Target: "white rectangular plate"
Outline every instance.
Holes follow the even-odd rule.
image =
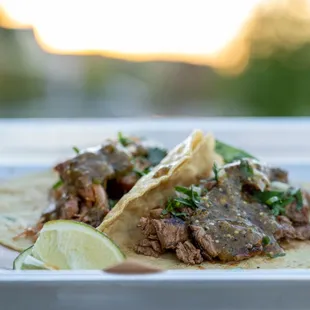
[[[260,270],[244,271],[240,270],[220,271],[199,270],[195,271],[168,271],[160,274],[133,276],[120,276],[97,272],[33,272],[0,270],[0,309],[72,309],[76,310],[93,308],[132,309],[262,309],[310,309],[310,270]],[[276,119],[206,118],[170,119],[155,118],[151,119],[56,120],[0,120],[0,181],[15,176],[44,169],[72,154],[71,146],[82,148],[97,144],[119,131],[141,135],[160,141],[169,148],[180,142],[195,128],[213,132],[217,138],[245,149],[272,164],[278,164],[289,170],[291,179],[305,182],[310,179],[310,145],[309,141],[310,131],[310,118]],[[10,266],[16,253],[0,249],[0,266]]]

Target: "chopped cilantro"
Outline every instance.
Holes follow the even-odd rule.
[[[198,207],[199,207],[200,201],[200,196],[194,186],[188,187],[190,188],[180,186],[176,186],[178,187],[175,187],[176,192],[178,192],[183,194],[188,197],[184,198],[180,198],[182,197],[175,198],[175,200],[194,209]]]
[[[80,152],[79,148],[78,148],[75,146],[73,146],[73,150],[76,154],[80,154]]]
[[[217,165],[215,161],[213,164],[213,165],[212,169],[214,174],[214,178],[217,183],[219,179],[219,173],[220,169]]]
[[[166,208],[162,211],[162,215],[166,215],[169,213],[174,216],[177,217],[183,218],[183,219],[187,216],[186,213],[182,212],[178,212],[178,208],[179,209],[183,207],[181,203],[180,203],[174,199],[169,199],[167,203]]]
[[[121,132],[118,132],[118,140],[122,146],[123,145],[125,147],[132,143],[132,141],[128,138],[124,136],[123,135]]]
[[[280,201],[280,198],[277,196],[273,196],[267,200],[266,201],[265,203],[268,205],[271,205],[275,203]]]
[[[264,247],[265,246],[269,244],[270,244],[270,238],[269,237],[265,235],[262,239],[262,243]]]
[[[155,147],[151,147],[153,148],[148,148],[148,153],[147,158],[151,163],[152,166],[154,166],[158,165],[161,161],[167,154],[167,150],[161,148]]]
[[[168,208],[164,209],[163,209],[161,213],[162,215],[166,215],[170,212],[166,209]]]
[[[262,192],[256,191],[252,195],[259,201],[264,204],[268,205],[272,212],[272,214],[276,216],[281,215],[285,215],[285,210],[286,206],[290,204],[295,201],[296,201],[296,208],[297,210],[301,210],[303,203],[302,195],[300,189],[290,188],[289,190],[285,191],[266,191]]]
[[[173,211],[172,214],[173,216],[182,218],[186,218],[187,216],[187,214],[183,212],[177,212]]]
[[[176,217],[179,217],[184,219],[187,215],[183,212],[181,212],[177,211],[185,206],[191,207],[189,208],[193,209],[197,209],[199,207],[200,203],[200,195],[198,191],[196,190],[194,186],[189,187],[189,188],[181,186],[177,186],[175,189],[177,193],[181,193],[186,197],[177,197],[173,199],[170,199],[167,204],[165,209],[162,211],[162,215],[165,215],[169,213]]]
[[[297,210],[301,210],[303,206],[303,199],[301,191],[299,188],[295,189],[295,188],[291,190],[291,193],[296,200],[296,206]]]
[[[62,184],[63,186],[63,182],[61,179],[57,181],[52,187],[54,190],[58,189]]]
[[[117,204],[118,200],[109,199],[108,201],[110,210]]]
[[[225,163],[230,163],[234,161],[239,160],[243,158],[249,158],[256,159],[255,157],[248,153],[240,149],[238,149],[229,145],[226,144],[218,140],[216,140],[216,152],[223,157]]]
[[[253,167],[252,167],[248,161],[243,158],[242,160],[241,158],[240,165],[240,170],[242,174],[245,178],[248,178],[253,177],[254,173]]]
[[[133,169],[133,170],[137,175],[141,177],[149,173],[151,169],[148,167],[146,168],[142,171],[137,169]]]

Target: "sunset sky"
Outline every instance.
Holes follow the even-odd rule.
[[[2,0],[2,24],[7,27],[32,27],[41,46],[48,51],[61,53],[84,52],[94,52],[119,53],[135,55],[140,54],[192,55],[199,56],[213,55],[223,49],[228,42],[234,38],[251,13],[253,9],[262,0],[236,0],[232,1],[222,0],[213,1],[199,0],[184,1],[176,0],[158,0],[154,1],[132,0],[128,1],[116,0],[111,1],[81,0]]]
[[[0,9],[0,22],[3,27],[14,28],[32,28],[39,45],[47,52],[62,54],[96,54],[133,60],[177,60],[216,66],[223,66],[239,62],[246,52],[240,35],[247,27],[247,23],[252,20],[258,7],[266,7],[266,11],[276,5],[280,7],[290,4],[297,8],[297,14],[305,14],[305,9],[298,11],[300,7],[292,4],[305,4],[308,0],[217,0],[168,0],[145,1],[141,0],[14,0],[1,0]],[[225,52],[228,46],[232,45],[233,41],[235,48]]]

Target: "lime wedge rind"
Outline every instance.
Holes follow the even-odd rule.
[[[53,268],[50,268],[47,266],[41,261],[35,258],[31,255],[27,255],[29,256],[26,256],[21,267],[22,270],[53,270]]]
[[[31,246],[19,254],[15,260],[14,259],[13,265],[13,269],[16,270],[21,270],[23,265],[24,261],[28,255],[31,255],[33,246]]]

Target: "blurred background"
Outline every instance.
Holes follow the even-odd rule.
[[[99,117],[188,116],[310,116],[310,0],[304,0],[177,0],[99,0],[0,0],[0,117],[11,118],[22,117]]]

